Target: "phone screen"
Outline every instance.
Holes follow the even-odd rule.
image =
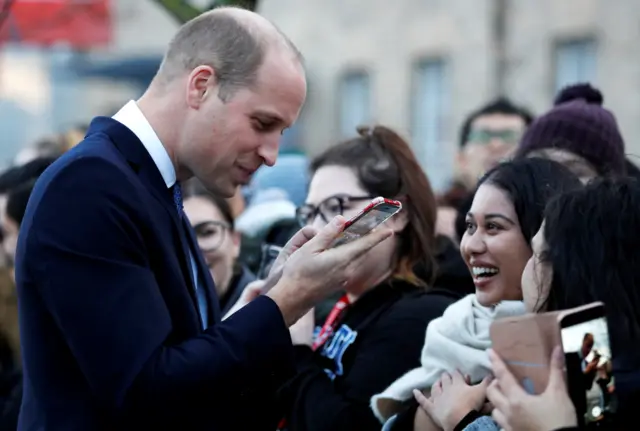
[[[580,322],[564,321],[561,330],[561,337],[566,360],[567,377],[570,396],[576,408],[580,425],[605,421],[615,413],[616,406],[614,378],[612,372],[612,353],[610,348],[608,327],[606,318],[602,316],[590,316],[591,319]]]
[[[367,234],[384,222],[400,210],[401,207],[387,203],[383,203],[373,207],[372,209],[364,213],[345,229],[332,244],[332,247],[348,243]]]

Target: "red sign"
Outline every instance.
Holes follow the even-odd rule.
[[[108,44],[112,37],[112,26],[109,0],[13,0],[0,0],[0,10],[10,3],[8,14],[2,25],[0,32],[3,41],[19,42],[28,44],[47,45],[65,43],[77,48],[88,48]]]

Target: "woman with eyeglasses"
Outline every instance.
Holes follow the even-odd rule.
[[[184,211],[193,227],[196,234],[197,241],[214,280],[217,294],[220,302],[220,306],[223,316],[236,303],[247,284],[255,280],[255,276],[244,266],[237,261],[240,252],[241,236],[234,228],[234,220],[232,210],[227,199],[215,195],[208,191],[198,182],[192,180],[184,189]]]
[[[384,223],[396,234],[377,246],[360,260],[354,283],[344,286],[344,294],[335,304],[325,321],[316,321],[312,311],[290,329],[295,347],[298,374],[279,392],[285,412],[280,430],[379,430],[381,426],[369,406],[370,398],[408,371],[418,366],[427,324],[463,295],[433,286],[431,277],[422,277],[417,274],[434,274],[436,257],[439,251],[435,235],[436,201],[429,182],[408,144],[395,132],[385,127],[378,126],[371,129],[361,128],[357,137],[330,148],[310,162],[311,178],[306,203],[296,211],[300,223],[321,228],[338,214],[350,219],[377,196],[400,200],[403,205],[402,211]]]

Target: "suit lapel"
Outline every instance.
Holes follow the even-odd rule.
[[[104,133],[108,135],[111,141],[125,158],[130,166],[138,175],[155,199],[159,201],[168,213],[172,221],[174,230],[173,234],[179,239],[179,248],[178,252],[180,266],[186,286],[200,321],[201,317],[195,292],[195,286],[189,253],[187,234],[174,202],[172,192],[167,187],[158,168],[142,143],[132,131],[114,119],[107,117],[98,117],[93,120],[87,133]]]

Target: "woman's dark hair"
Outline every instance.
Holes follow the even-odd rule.
[[[637,234],[640,230],[640,183],[634,178],[602,178],[594,180],[583,188],[559,196],[550,202],[545,212],[544,238],[546,243],[545,251],[539,256],[540,262],[547,263],[552,271],[549,295],[540,308],[552,311],[567,309],[598,301],[604,301],[609,327],[616,328],[618,342],[636,340],[640,332],[640,254],[638,250]]]
[[[359,136],[331,147],[311,161],[310,168],[312,176],[320,167],[334,165],[347,167],[353,169],[362,187],[373,196],[382,196],[388,198],[402,200],[403,210],[407,215],[408,221],[406,228],[399,234],[399,248],[396,254],[394,277],[402,279],[417,285],[425,284],[416,276],[413,269],[417,265],[432,269],[426,273],[435,274],[435,253],[436,199],[429,181],[424,173],[408,143],[394,131],[384,126],[376,126],[372,128],[362,127],[357,129]]]
[[[40,157],[19,166],[12,167],[0,174],[0,194],[7,194],[13,189],[27,182],[37,179],[56,159],[52,157]]]
[[[26,212],[27,204],[36,182],[36,180],[30,180],[16,187],[9,192],[6,207],[6,215],[20,226]]]
[[[184,198],[186,199],[190,197],[202,197],[208,200],[218,208],[224,219],[229,225],[232,231],[235,229],[235,226],[233,214],[231,207],[227,200],[219,195],[213,193],[206,189],[202,183],[194,178],[187,182],[183,188]]]
[[[625,160],[625,165],[626,175],[629,177],[635,178],[636,180],[640,180],[640,169],[633,161],[632,162],[628,156]]]
[[[6,193],[7,197],[6,214],[19,225],[22,223],[31,193],[39,177],[55,160],[55,158],[45,157],[41,157],[33,160],[21,166],[12,168],[4,173],[0,178],[0,193]]]
[[[482,177],[478,184],[478,188],[484,184],[490,184],[504,191],[509,197],[513,204],[523,236],[529,245],[533,237],[539,230],[543,220],[545,207],[551,198],[560,193],[582,187],[579,179],[566,167],[556,162],[546,159],[534,157],[526,159],[519,159],[499,164]]]

